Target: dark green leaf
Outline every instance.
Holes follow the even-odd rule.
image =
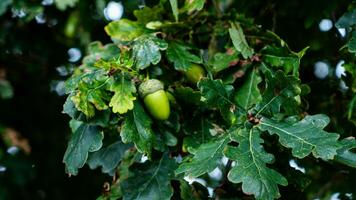
[[[279,140],[282,145],[289,148],[292,148],[293,155],[299,158],[303,158],[307,156],[312,153],[314,157],[319,158],[326,160],[333,159],[336,154],[337,154],[337,150],[341,147],[338,141],[339,135],[335,133],[329,133],[322,130],[329,122],[329,118],[325,115],[320,114],[318,115],[311,115],[307,116],[302,120],[296,123],[292,124],[284,122],[280,122],[266,118],[261,119],[259,127],[264,131],[268,131],[271,135],[276,133],[279,137]]]
[[[168,128],[161,125],[161,124],[156,127],[154,127],[152,131],[155,133],[155,139],[154,141],[153,148],[158,151],[164,152],[166,151],[168,146],[176,146],[178,141],[177,140],[177,139]]]
[[[199,104],[201,97],[201,93],[199,91],[195,91],[191,88],[189,87],[185,87],[181,86],[176,88],[175,93],[176,98],[177,98],[187,103],[192,104]]]
[[[169,129],[174,133],[178,133],[180,131],[181,127],[181,125],[180,116],[178,112],[175,112],[175,110],[172,110],[170,115],[169,119],[168,119],[164,121],[163,122],[164,127]]]
[[[176,168],[176,164],[174,160],[169,158],[166,153],[160,160],[155,162],[149,163],[147,162],[138,168],[133,170],[134,175],[123,181],[122,181],[121,185],[123,193],[123,200],[130,200],[134,199],[145,200],[169,200],[173,195],[173,189],[170,182],[174,176],[174,171]]]
[[[162,17],[161,15],[164,10],[163,7],[159,4],[151,8],[147,6],[146,6],[142,9],[136,10],[135,9],[133,13],[135,17],[136,17],[138,22],[144,24],[142,25],[146,25],[148,22],[155,21],[160,21]]]
[[[233,104],[230,99],[232,93],[234,89],[232,85],[224,85],[222,81],[220,80],[202,79],[198,82],[198,86],[202,94],[202,100],[212,107],[217,107],[221,109],[226,107],[226,105],[233,105]]]
[[[270,200],[281,197],[280,196],[278,185],[286,186],[288,184],[286,179],[278,172],[266,166],[267,164],[271,164],[274,160],[274,156],[266,152],[261,144],[263,141],[260,137],[261,132],[257,129],[254,128],[249,130],[245,129],[238,129],[232,130],[232,135],[234,135],[234,140],[239,143],[239,147],[228,146],[224,153],[229,158],[236,161],[236,165],[228,172],[228,179],[234,183],[242,183],[242,189],[244,193],[254,195],[256,199],[263,200]]]
[[[176,146],[178,141],[177,142],[177,138],[169,131],[166,130],[162,132],[164,141],[166,142],[164,143],[168,146]]]
[[[229,30],[230,37],[236,50],[241,53],[244,59],[250,58],[253,56],[254,52],[255,51],[251,48],[249,46],[246,40],[245,36],[241,27],[238,23],[233,23],[232,22],[231,27]]]
[[[150,156],[152,147],[155,137],[152,131],[151,127],[152,121],[149,116],[145,113],[144,109],[138,101],[134,101],[134,110],[128,112],[120,134],[124,143],[128,143],[133,142],[138,150],[139,152],[147,154]]]
[[[194,156],[191,160],[192,161],[186,162],[181,164],[176,171],[176,175],[177,174],[185,173],[185,176],[196,177],[200,176],[204,174],[212,171],[220,164],[222,156],[223,156],[223,150],[230,139],[226,136],[223,137],[218,140],[214,141],[213,141],[203,144],[195,151]]]
[[[356,24],[356,8],[355,8],[350,11],[346,12],[343,16],[342,15],[336,23],[335,26],[338,28],[344,28],[346,29],[355,28]],[[356,53],[356,32],[354,29],[349,40],[346,45],[347,46],[350,53]]]
[[[213,72],[216,73],[221,71],[229,67],[230,67],[231,64],[237,64],[237,63],[239,60],[238,55],[236,51],[233,51],[233,53],[216,53],[213,57],[209,62],[210,65]]]
[[[185,124],[184,129],[185,130],[183,130],[186,135],[183,140],[183,150],[192,153],[196,152],[196,149],[203,144],[206,143],[210,142],[212,138],[216,135],[224,132],[221,128],[206,119],[202,116],[197,119],[191,119],[191,120],[190,124]]]
[[[79,114],[77,109],[76,109],[75,105],[71,99],[72,95],[73,96],[72,94],[68,96],[63,106],[63,110],[62,112],[69,115],[71,118],[75,118],[77,114],[78,115]]]
[[[187,71],[190,66],[194,63],[202,63],[202,62],[201,58],[189,52],[190,49],[191,51],[191,48],[183,44],[176,42],[170,42],[168,46],[166,53],[167,57],[170,62],[174,63],[174,67],[176,70]]]
[[[64,156],[63,161],[66,166],[66,171],[71,175],[77,175],[79,168],[83,167],[88,157],[88,153],[98,151],[102,146],[102,140],[104,136],[97,126],[92,126],[76,120],[71,120],[70,124],[72,129],[73,134],[68,144],[68,146]]]
[[[232,95],[233,89],[234,89],[232,85],[227,85],[223,84],[221,80],[202,79],[198,82],[198,86],[202,94],[202,96],[201,101],[205,102],[207,105],[213,108],[217,108],[219,109],[221,114],[225,120],[229,123],[235,122],[235,115],[239,115],[240,114],[242,109],[235,104],[230,100]]]
[[[184,200],[199,200],[202,198],[198,195],[200,194],[195,190],[194,186],[187,183],[186,181],[182,180],[180,182],[180,197]]]
[[[281,112],[281,107],[284,109],[285,113],[293,115],[298,112],[299,106],[297,102],[294,97],[301,93],[300,84],[300,80],[294,76],[290,75],[285,75],[282,71],[272,72],[267,67],[265,72],[267,87],[262,96],[262,101],[256,105],[256,110],[258,110],[257,115],[261,114],[270,115],[276,114]],[[287,106],[282,106],[283,105],[289,105]]]
[[[258,85],[262,80],[258,73],[257,69],[253,69],[249,75],[248,78],[237,92],[236,91],[235,98],[235,102],[246,110],[247,110],[253,105],[254,105],[262,100],[262,99]]]
[[[103,46],[101,42],[97,41],[95,42],[93,42],[88,45],[88,55],[83,58],[83,64],[89,66],[94,66],[94,65],[97,61],[102,60],[106,61],[118,56],[120,53],[120,49],[114,44],[108,44],[104,46]]]
[[[133,47],[133,56],[135,60],[136,67],[139,69],[144,69],[148,67],[151,63],[154,65],[158,64],[161,59],[161,55],[160,51],[162,50],[166,50],[168,46],[166,42],[163,40],[158,38],[153,34],[147,34],[141,36],[136,39],[135,39]]]
[[[100,150],[93,153],[89,155],[89,159],[88,159],[87,163],[91,169],[94,169],[101,166],[103,174],[104,173],[106,173],[112,176],[115,174],[115,171],[125,152],[125,151],[131,147],[132,146],[128,144],[124,144],[120,141],[118,141],[106,147],[100,149]]]
[[[343,147],[337,151],[337,155],[335,157],[335,161],[342,163],[351,167],[356,168],[356,153],[352,152],[351,150],[356,148],[356,140],[353,138],[345,138],[345,139],[341,141],[341,143]]]
[[[338,28],[348,28],[353,26],[356,25],[356,9],[354,9],[352,10],[348,12],[347,12],[341,16],[338,20],[335,25]]]
[[[308,47],[299,52],[300,53],[289,52],[289,49],[285,48],[279,48],[271,46],[267,46],[262,50],[263,62],[265,62],[271,66],[274,67],[282,68],[285,72],[287,74],[291,72],[292,72],[293,75],[298,76],[299,76],[299,67],[301,59],[305,53],[308,48]]]

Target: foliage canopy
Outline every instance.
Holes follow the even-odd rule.
[[[157,5],[133,12],[137,20],[123,19],[109,23],[104,29],[112,39],[116,47],[109,50],[108,45],[103,45],[87,56],[97,55],[95,62],[86,62],[85,57],[82,65],[75,70],[74,74],[66,83],[68,97],[63,111],[73,117],[71,124],[81,123],[80,128],[75,128],[64,158],[67,173],[74,176],[85,163],[89,153],[89,160],[104,168],[111,162],[94,153],[101,148],[110,148],[102,145],[103,135],[116,135],[110,145],[120,142],[135,145],[126,151],[132,154],[129,158],[121,157],[121,162],[116,162],[118,175],[113,183],[118,189],[101,197],[108,198],[112,195],[126,199],[170,199],[175,195],[173,181],[182,182],[184,177],[195,178],[204,176],[215,169],[224,171],[226,179],[216,181],[224,185],[216,185],[210,196],[220,198],[220,194],[215,191],[223,192],[223,196],[234,197],[230,192],[224,192],[227,183],[234,188],[241,187],[244,194],[252,195],[257,199],[275,199],[281,197],[278,187],[288,185],[287,175],[279,172],[278,167],[274,166],[275,155],[263,147],[272,143],[278,146],[279,151],[286,151],[289,157],[301,159],[310,156],[327,161],[336,160],[355,168],[355,165],[337,158],[344,155],[345,141],[353,143],[353,140],[340,140],[340,134],[323,131],[330,121],[326,115],[305,113],[305,104],[301,101],[311,90],[299,80],[299,65],[308,48],[306,47],[299,52],[292,51],[282,39],[272,32],[264,30],[253,23],[252,19],[200,0],[186,1],[182,6],[176,0],[166,1],[162,0]],[[172,114],[168,120],[162,122],[154,119],[148,114],[135,88],[143,81],[152,78],[161,80],[176,100],[171,101]],[[183,75],[194,64],[201,64],[208,75],[195,84],[190,84]],[[346,13],[337,24],[338,27],[352,27],[353,15]],[[191,193],[192,187],[186,191],[181,191],[181,198],[192,195],[188,198],[207,198],[199,192]],[[347,45],[349,52],[353,53],[353,37]],[[85,115],[79,122],[73,112],[79,112]],[[148,156],[148,161],[136,162],[139,156]],[[195,101],[186,100],[187,96],[199,95]],[[110,116],[104,122],[100,113],[105,113]],[[112,56],[108,57],[97,56],[99,51]],[[196,123],[194,128],[189,126],[192,120]],[[271,140],[266,134],[278,136]],[[223,158],[229,159],[227,163],[221,164]],[[166,12],[171,5],[172,12]],[[354,159],[355,154],[347,159]],[[122,169],[129,169],[121,174]]]
[[[325,167],[330,171],[337,167],[351,173],[356,167],[356,141],[352,136],[356,121],[356,68],[355,64],[356,42],[356,5],[352,2],[335,21],[335,27],[347,33],[342,47],[336,51],[337,58],[343,58],[347,74],[338,78],[350,88],[342,91],[344,106],[343,113],[322,110],[330,102],[320,95],[305,73],[306,69],[301,68],[302,62],[312,63],[320,44],[314,44],[312,39],[306,46],[290,45],[274,32],[286,33],[274,26],[276,13],[284,17],[292,4],[274,3],[261,12],[271,12],[273,24],[266,29],[264,21],[248,12],[253,5],[243,1],[239,8],[235,1],[223,0],[206,1],[202,0],[162,0],[158,1],[147,1],[147,5],[139,9],[133,9],[122,18],[107,24],[103,29],[112,41],[105,43],[91,40],[88,26],[77,29],[77,36],[64,31],[69,43],[76,39],[87,46],[86,55],[63,84],[66,97],[62,111],[71,118],[69,124],[72,132],[64,156],[65,171],[71,176],[77,175],[86,164],[91,169],[98,169],[112,178],[108,187],[98,199],[141,199],[154,200],[177,199],[264,199],[293,199],[292,193],[300,193],[300,198],[315,198],[316,190],[327,199],[333,191],[321,192],[317,189],[321,184],[315,181]],[[149,113],[146,102],[139,94],[139,84],[150,79],[159,79],[164,85],[164,89],[169,101],[171,113],[167,120],[158,120]],[[0,3],[0,16],[6,13],[8,8],[16,9],[26,5],[28,14],[22,20],[28,23],[44,11],[44,7],[36,4],[5,0]],[[55,0],[57,10],[73,9],[68,19],[79,26],[75,19],[82,19],[84,15],[75,8],[86,3],[78,0]],[[13,97],[12,84],[0,75],[0,99]],[[198,82],[193,83],[187,77],[194,65],[198,65],[205,73]],[[306,167],[310,171],[292,169],[291,161]],[[308,18],[303,25],[308,28],[315,22]],[[352,195],[352,183],[342,191]],[[331,4],[324,11],[341,9]],[[0,148],[0,160],[6,156]],[[102,1],[97,1],[96,7],[100,7]],[[300,12],[309,13],[309,7]],[[289,40],[297,35],[290,33]]]

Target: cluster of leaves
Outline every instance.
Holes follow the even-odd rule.
[[[343,52],[347,60],[343,65],[343,66],[348,73],[348,75],[342,77],[347,83],[350,87],[348,92],[351,97],[348,107],[347,117],[352,123],[356,125],[356,78],[355,80],[356,74],[356,65],[354,64],[356,60],[356,1],[353,1],[349,6],[348,11],[341,16],[335,24],[337,28],[343,28],[347,31],[348,35],[347,42],[342,49],[347,49],[347,52]],[[353,140],[344,140],[344,148],[340,150],[339,158],[341,162],[345,162],[344,163],[354,167],[356,166],[356,159],[352,159],[356,154],[350,150],[356,147],[356,142]]]
[[[93,42],[88,49],[88,54],[74,73],[66,82],[66,92],[68,96],[62,111],[71,117],[70,126],[73,132],[63,159],[68,174],[75,175],[86,163],[93,169],[101,166],[102,172],[114,176],[111,188],[103,194],[102,199],[169,199],[175,196],[184,199],[197,199],[206,198],[205,188],[187,184],[183,179],[203,177],[216,169],[224,171],[223,178],[211,186],[215,191],[210,197],[229,197],[229,187],[234,188],[235,193],[240,187],[245,195],[252,195],[257,199],[275,199],[280,197],[279,185],[288,186],[288,179],[274,165],[276,152],[269,152],[266,147],[275,144],[278,150],[299,159],[310,156],[327,161],[336,160],[352,167],[356,167],[352,161],[356,156],[350,151],[356,140],[339,140],[339,134],[326,132],[324,128],[329,124],[329,118],[322,114],[309,115],[305,111],[303,96],[310,92],[310,88],[299,80],[299,65],[308,48],[295,52],[280,38],[272,32],[263,30],[254,24],[252,20],[238,14],[221,12],[218,5],[200,0],[190,0],[181,5],[175,0],[161,0],[158,5],[134,11],[135,20],[123,19],[109,23],[104,29],[114,42],[103,46],[100,42]],[[165,84],[166,88],[174,97],[170,103],[172,111],[169,119],[163,122],[155,120],[148,114],[137,92],[138,84],[149,78],[159,79]],[[194,63],[203,66],[208,75],[196,84],[189,83],[183,75]]]
[[[356,67],[354,63],[356,59],[356,2],[353,2],[349,7],[348,11],[342,16],[340,18],[336,23],[336,27],[346,29],[349,34],[348,35],[348,40],[346,44],[343,48],[346,48],[348,53],[352,55],[346,55],[347,60],[345,64],[343,65],[353,78],[352,80],[348,81],[349,85],[351,86],[350,91],[352,92],[353,98],[350,100],[348,112],[348,119],[354,123],[355,125],[356,123],[356,79],[355,81],[356,73]],[[343,78],[346,79],[346,77]]]
[[[354,2],[349,6],[349,10],[342,16],[340,18],[337,22],[336,25],[337,28],[342,28],[346,29],[349,34],[349,39],[346,45],[347,48],[350,53],[356,53],[356,34],[355,30],[356,26],[356,2]]]

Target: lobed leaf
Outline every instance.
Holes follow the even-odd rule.
[[[84,122],[91,125],[97,125],[102,127],[106,127],[109,125],[110,117],[110,111],[108,110],[100,111],[95,113],[95,116],[91,117],[92,118],[87,118],[85,114],[81,112],[76,109],[75,105],[71,99],[71,97],[74,95],[72,94],[68,96],[63,106],[63,109],[62,113],[68,114],[70,117],[76,120]]]
[[[356,23],[356,8],[353,9],[343,14],[336,23],[335,26],[338,28],[352,29],[353,30],[349,40],[346,45],[347,46],[350,53],[356,53],[356,33],[355,29]]]
[[[264,131],[268,131],[271,135],[276,134],[279,136],[279,140],[282,145],[289,148],[292,148],[292,154],[299,158],[303,158],[307,156],[311,153],[317,158],[321,158],[325,160],[329,160],[335,158],[333,157],[337,154],[337,150],[341,147],[338,141],[339,135],[335,133],[328,133],[322,129],[329,123],[329,118],[325,115],[320,114],[316,115],[311,115],[307,116],[302,120],[296,123],[292,124],[284,122],[280,122],[270,119],[266,118],[262,118],[260,121],[259,128]]]
[[[181,164],[175,172],[177,174],[185,173],[185,176],[193,177],[197,177],[209,172],[213,171],[220,163],[223,155],[223,150],[228,142],[228,137],[225,136],[215,141],[211,141],[207,143],[200,145],[200,147],[195,151],[194,156],[191,160],[191,161]]]
[[[82,84],[81,84],[78,89],[75,93],[71,98],[71,99],[75,105],[78,110],[83,112],[86,116],[91,117],[95,116],[95,108],[99,110],[104,110],[108,108],[106,101],[107,97],[108,99],[108,94],[104,93],[106,92],[97,87],[89,87],[88,85]],[[104,83],[101,84],[105,84],[105,81]]]
[[[177,98],[189,104],[199,104],[200,102],[201,97],[201,93],[199,91],[195,91],[192,89],[193,88],[180,86],[176,88],[175,93],[176,98]]]
[[[160,4],[157,5],[151,8],[147,6],[143,7],[142,9],[134,10],[133,13],[136,18],[137,18],[137,22],[142,23],[140,24],[145,25],[149,22],[154,21],[160,21],[162,18],[162,11],[164,11],[164,9]]]
[[[106,44],[104,47],[101,42],[97,41],[93,42],[88,45],[88,53],[83,59],[82,63],[87,66],[92,67],[97,61],[102,60],[106,61],[118,56],[119,54],[120,56],[120,49],[114,44]]]
[[[342,147],[337,151],[337,155],[335,157],[335,161],[339,162],[351,167],[356,168],[356,153],[355,153],[351,150],[356,148],[356,139],[354,138],[346,138],[341,141]]]
[[[160,160],[153,162],[147,162],[138,168],[132,170],[133,175],[127,179],[122,181],[121,186],[123,193],[123,200],[130,200],[134,199],[147,200],[169,200],[173,195],[173,189],[170,182],[174,176],[174,171],[176,168],[176,164],[173,159],[169,158],[167,154],[164,154]]]
[[[152,121],[149,116],[145,112],[139,101],[135,101],[133,110],[128,112],[121,130],[120,134],[124,143],[133,142],[138,150],[139,152],[147,154],[150,156],[153,143],[154,143],[155,136],[151,128]]]
[[[262,80],[258,73],[257,69],[253,69],[249,75],[247,79],[241,87],[236,93],[234,97],[235,98],[235,102],[246,110],[250,109],[249,108],[262,100],[262,97],[259,90],[258,85]]]
[[[267,200],[279,198],[280,196],[278,185],[286,186],[288,184],[286,178],[276,171],[266,166],[267,164],[271,164],[274,160],[274,156],[266,152],[261,144],[263,141],[260,137],[261,132],[255,128],[249,129],[237,129],[231,130],[231,134],[234,135],[235,140],[239,143],[238,147],[228,146],[224,152],[225,156],[232,160],[236,161],[236,165],[228,172],[228,180],[234,183],[242,183],[242,189],[244,193],[254,195],[256,199],[263,200]]]
[[[298,113],[299,107],[295,97],[301,93],[300,80],[294,76],[290,75],[286,75],[281,71],[273,72],[266,68],[265,67],[266,83],[267,87],[262,96],[262,101],[256,105],[255,109],[258,111],[256,115],[263,114],[271,116],[281,112],[282,104],[285,113],[293,115],[293,114]]]
[[[210,65],[213,72],[216,73],[217,73],[224,70],[225,69],[229,68],[232,65],[236,64],[239,60],[238,55],[236,51],[233,51],[233,53],[217,53],[213,56],[209,62],[209,66]]]
[[[221,128],[214,124],[203,116],[200,117],[192,118],[189,123],[184,124],[183,131],[186,135],[183,140],[182,148],[183,150],[194,154],[199,147],[203,144],[207,143],[211,141],[213,137],[220,133],[223,133],[223,130]]]
[[[301,59],[304,55],[306,51],[309,47],[304,48],[304,49],[297,53],[292,52],[287,48],[278,48],[274,46],[267,46],[260,52],[262,53],[263,61],[264,62],[273,67],[282,68],[286,74],[289,74],[291,71],[294,76],[298,77],[299,75],[299,67]]]
[[[77,175],[79,168],[83,167],[88,157],[88,153],[96,151],[100,149],[102,145],[102,140],[104,136],[102,131],[97,127],[99,126],[94,126],[78,121],[72,119],[70,124],[72,129],[73,134],[70,139],[64,156],[63,161],[66,166],[66,171],[71,175]]]
[[[129,78],[122,73],[114,78],[114,80],[111,84],[109,90],[113,92],[114,92],[114,94],[111,99],[109,105],[112,109],[114,113],[118,113],[121,114],[125,113],[129,110],[133,110],[134,105],[133,101],[137,98],[132,94],[137,92],[135,86]]]
[[[128,149],[132,146],[129,144],[124,144],[120,141],[116,142],[89,155],[89,159],[88,159],[87,163],[91,169],[96,169],[94,168],[100,167],[102,168],[102,172],[114,176],[116,168],[117,168],[123,156],[127,149]]]
[[[178,42],[171,42],[169,44],[166,52],[167,58],[170,62],[174,63],[174,68],[177,70],[183,71],[187,71],[192,64],[193,63],[202,63],[202,59],[188,51],[192,49],[190,47]]]
[[[348,28],[353,26],[356,25],[356,8],[355,8],[343,14],[334,25],[338,28]]]
[[[168,44],[163,40],[158,38],[153,34],[147,34],[139,37],[134,40],[133,49],[133,57],[135,61],[136,67],[141,70],[146,68],[151,64],[155,65],[158,64],[161,59],[161,55],[160,51],[162,50],[166,50],[168,46]]]
[[[231,85],[224,85],[222,81],[221,80],[201,79],[198,83],[198,87],[200,90],[202,94],[203,100],[205,102],[209,105],[213,107],[217,107],[221,109],[226,107],[226,105],[230,105],[233,104],[230,99],[231,95],[233,91],[233,86]]]

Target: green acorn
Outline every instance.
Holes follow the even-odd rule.
[[[142,83],[139,87],[139,93],[140,97],[144,100],[144,103],[147,109],[153,118],[157,119],[158,120],[165,120],[169,118],[170,112],[170,107],[168,98],[166,93],[164,90],[164,86],[161,81],[160,81],[156,79],[151,79]]]
[[[187,69],[188,70],[184,73],[188,81],[193,84],[196,84],[201,78],[206,76],[206,73],[203,67],[197,64],[193,64]]]

